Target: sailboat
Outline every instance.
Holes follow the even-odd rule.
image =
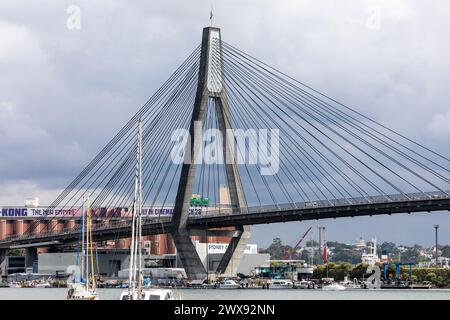
[[[322,290],[333,291],[340,291],[345,290],[348,288],[338,283],[332,281],[335,279],[330,279],[329,276],[328,262],[327,243],[325,237],[325,227],[323,227],[324,233],[323,253],[322,254],[323,260],[326,265],[326,274],[327,272],[326,279],[327,279],[322,287]]]
[[[92,221],[89,199],[83,203],[81,231],[81,245],[79,248],[79,254],[81,251],[80,275],[81,275],[80,279],[75,279],[75,283],[68,283],[68,293],[67,300],[98,300],[98,295],[96,291],[96,282],[94,272],[94,259],[92,237]],[[78,257],[77,259],[77,265],[78,263]]]
[[[131,240],[130,251],[129,282],[128,290],[122,292],[119,300],[176,300],[173,291],[169,289],[149,289],[145,288],[142,270],[142,186],[142,182],[141,178],[142,174],[142,122],[140,118],[138,125],[137,157],[136,162],[135,191],[134,202],[132,212]]]

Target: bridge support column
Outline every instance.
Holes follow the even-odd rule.
[[[180,233],[172,235],[182,267],[184,268],[189,279],[198,280],[202,280],[206,279],[207,275],[206,269],[205,269],[201,260],[200,259],[195,247],[190,239],[189,235],[185,234],[178,234]]]
[[[250,237],[250,226],[243,226],[236,229],[241,231],[240,235],[232,238],[228,246],[226,251],[221,260],[217,269],[217,272],[227,276],[235,276],[240,263],[241,258],[244,253],[247,243]]]
[[[33,267],[34,263],[38,260],[38,255],[37,248],[33,247],[28,247],[30,248],[26,248],[25,265],[28,268]],[[34,269],[33,271],[35,271]]]
[[[229,187],[230,200],[232,207],[232,214],[246,212],[246,199],[243,189],[238,165],[236,163],[235,155],[231,154],[230,145],[227,143],[235,143],[233,142],[228,142],[228,136],[224,135],[223,149],[223,153],[226,157],[227,161],[225,165],[225,169]],[[240,262],[250,236],[250,226],[240,226],[235,229],[241,231],[239,237],[233,237],[230,242],[225,253],[220,262],[218,267],[217,272],[227,275],[232,276],[236,275]],[[218,114],[218,118],[219,128],[222,133],[232,129],[228,104],[226,99],[221,98],[218,102],[220,107]],[[231,159],[231,163],[227,162]]]
[[[0,264],[4,261],[5,257],[6,257],[7,251],[6,249],[0,249]]]

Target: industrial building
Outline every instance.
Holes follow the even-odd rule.
[[[96,273],[104,277],[112,278],[117,277],[127,277],[129,265],[129,250],[125,249],[98,249],[96,252],[97,261],[95,266]],[[38,256],[38,272],[48,274],[66,273],[71,266],[75,266],[80,258],[78,252],[57,252],[53,253],[40,253]],[[163,277],[164,273],[163,270],[170,269],[172,274],[180,267],[176,254],[164,254],[160,255],[150,254],[143,254],[144,266],[148,270],[153,269],[152,274],[154,276]],[[196,247],[205,266],[209,265],[208,271],[214,273],[228,245],[227,243],[212,243],[206,244],[195,241]],[[265,265],[270,258],[270,254],[258,254],[256,245],[248,244],[239,265],[238,272],[245,275],[250,275],[253,269],[258,266]]]

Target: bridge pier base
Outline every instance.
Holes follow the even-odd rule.
[[[39,260],[38,259],[38,257],[37,248],[33,247],[29,247],[31,248],[26,248],[25,263],[25,267],[28,268],[33,268],[34,266],[35,261]],[[38,270],[33,270],[33,272],[37,271]]]
[[[250,237],[250,226],[243,226],[235,228],[241,231],[240,235],[232,238],[228,246],[226,251],[221,260],[217,269],[217,272],[226,276],[231,276],[229,277],[236,276],[242,256],[243,255],[248,241]]]
[[[189,235],[177,233],[171,235],[174,241],[180,261],[186,273],[188,278],[194,280],[203,280],[207,278],[207,273],[199,257],[195,247],[190,238]]]

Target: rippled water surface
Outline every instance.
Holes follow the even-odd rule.
[[[185,300],[214,300],[218,299],[231,300],[250,300],[254,299],[269,300],[358,300],[377,300],[381,299],[396,300],[450,300],[450,290],[355,290],[335,291],[309,290],[301,290],[297,289],[289,290],[283,290],[241,289],[177,289],[175,292],[182,295]],[[0,300],[66,300],[67,289],[46,288],[0,288]],[[122,289],[98,289],[100,300],[118,300]]]

